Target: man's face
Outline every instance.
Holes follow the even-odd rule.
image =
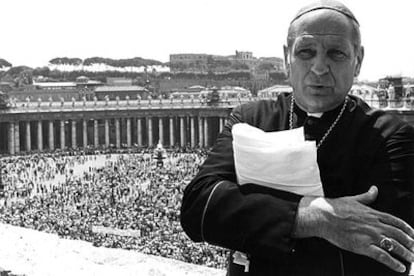
[[[289,49],[285,48],[285,59],[289,73],[290,82],[293,88],[296,102],[302,109],[308,112],[324,112],[334,109],[342,103],[352,85],[354,76],[357,76],[363,57],[363,48],[355,52],[354,40],[352,42],[352,24],[347,17],[337,12],[329,10],[316,10],[304,15],[292,23],[292,29],[294,33],[294,39]]]

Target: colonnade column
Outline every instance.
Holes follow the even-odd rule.
[[[16,122],[14,126],[15,128],[14,137],[15,135],[15,153],[19,153],[20,151],[20,135],[19,126],[19,122]]]
[[[60,122],[60,143],[61,141],[60,145],[62,150],[66,149],[65,148],[65,123],[62,119]]]
[[[204,146],[203,135],[203,117],[199,117],[198,119],[198,123],[199,139],[199,147],[203,147]]]
[[[173,147],[175,142],[174,139],[174,121],[172,117],[170,117],[169,120],[169,126],[170,142],[170,146]]]
[[[83,141],[83,146],[85,149],[88,145],[87,132],[87,121],[84,119],[82,122],[83,126],[82,124]]]
[[[37,131],[38,143],[38,147],[37,147],[39,151],[42,151],[43,149],[43,136],[42,121],[38,121],[37,124]]]
[[[14,129],[15,131],[14,123],[12,122],[9,123],[8,138],[8,143],[9,153],[12,155],[16,154],[15,153],[15,145]]]
[[[30,121],[26,122],[26,142],[25,140],[26,144],[26,151],[30,152],[31,150],[31,128]]]
[[[121,142],[120,125],[120,119],[118,118],[115,119],[115,123],[116,139],[116,146],[117,148],[121,148]]]
[[[50,150],[54,150],[54,125],[53,121],[49,121],[49,148]]]
[[[224,118],[223,117],[219,117],[219,132],[221,133],[223,131],[224,125]]]
[[[209,146],[208,131],[208,118],[206,118],[208,117],[204,118],[204,146],[207,147]]]
[[[159,140],[162,145],[163,143],[163,118],[161,117],[159,117]]]
[[[71,123],[71,142],[72,148],[76,148],[77,147],[76,134],[76,121],[72,120]]]
[[[190,117],[190,124],[191,130],[190,128],[191,142],[191,147],[195,148],[195,119],[194,117]]]
[[[131,119],[129,118],[126,119],[127,131],[127,146],[130,147],[131,147],[132,142],[131,139]]]
[[[148,117],[147,125],[148,133],[148,146],[152,146],[153,145],[153,141],[152,124],[152,118],[150,117]]]
[[[138,118],[137,121],[137,142],[138,146],[142,146],[142,122],[141,118]]]
[[[183,147],[185,146],[185,133],[184,122],[184,118],[182,117],[180,117],[180,146]]]
[[[99,145],[99,134],[98,121],[96,118],[94,121],[94,146],[96,149]]]
[[[108,148],[109,146],[109,123],[108,119],[105,119],[105,147]]]

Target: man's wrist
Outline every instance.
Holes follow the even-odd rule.
[[[304,196],[300,201],[298,207],[295,224],[292,237],[297,238],[321,237],[322,235],[324,222],[322,214],[322,210],[329,206],[326,201],[326,199],[322,197],[318,197]]]

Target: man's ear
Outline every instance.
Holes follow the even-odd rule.
[[[361,46],[358,52],[357,54],[356,52],[356,64],[355,66],[354,77],[357,77],[359,75],[361,68],[364,56],[364,48],[365,47]]]
[[[287,77],[288,79],[290,75],[290,63],[289,48],[285,45],[283,46],[284,54],[284,61]]]

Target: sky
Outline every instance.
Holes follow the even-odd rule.
[[[202,53],[220,55],[232,55],[237,51],[251,51],[255,57],[267,57],[274,56],[283,58],[283,49],[289,23],[298,9],[310,2],[303,0],[147,0],[97,0],[2,0],[0,22],[1,30],[0,57],[7,60],[15,66],[24,65],[35,67],[47,66],[49,60],[56,57],[86,58],[97,56],[114,59],[140,57],[167,62],[171,53]],[[361,25],[362,43],[365,48],[365,56],[359,80],[377,80],[388,75],[398,75],[414,77],[414,0],[379,0],[375,1],[345,0],[343,2],[352,10]]]

